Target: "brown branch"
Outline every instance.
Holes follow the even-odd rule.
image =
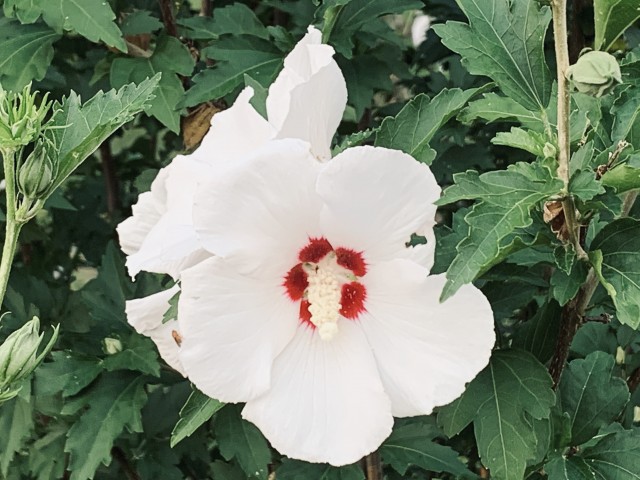
[[[635,391],[640,385],[640,366],[639,368],[635,369],[629,377],[627,381],[627,383],[629,390],[632,395]]]
[[[101,144],[99,150],[100,152],[101,164],[105,182],[107,207],[107,211],[110,217],[113,218],[115,212],[120,208],[119,187],[119,183],[113,158],[111,152],[110,143],[108,139]]]
[[[213,1],[211,0],[201,0],[201,6],[200,15],[203,16],[207,17],[211,17],[213,12]]]
[[[170,35],[177,38],[178,36],[177,27],[174,14],[171,0],[158,0],[164,25],[167,32]]]
[[[590,5],[594,5],[592,0],[572,0],[570,22],[569,27],[570,31],[568,41],[569,39],[569,55],[571,63],[575,63],[577,60],[581,51],[586,47],[586,39],[580,23],[580,18]]]
[[[384,477],[382,467],[382,462],[380,456],[378,452],[374,452],[364,457],[365,464],[366,480],[383,480]]]
[[[117,447],[113,447],[111,450],[111,455],[117,462],[128,480],[141,480],[141,478],[129,462],[124,452],[121,448]]]

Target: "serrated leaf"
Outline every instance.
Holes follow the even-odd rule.
[[[180,411],[180,419],[176,424],[172,432],[170,444],[172,448],[185,438],[191,436],[197,429],[211,418],[216,412],[222,408],[225,404],[217,400],[208,397],[198,390],[194,390],[189,397]]]
[[[469,20],[469,25],[452,21],[431,27],[441,37],[444,45],[462,56],[463,62],[471,74],[484,75],[493,79],[505,94],[518,102],[529,110],[538,111],[545,110],[549,102],[551,91],[551,76],[544,57],[544,39],[551,18],[550,9],[529,0],[457,0],[458,4]]]
[[[497,145],[504,145],[523,150],[529,152],[538,157],[542,157],[543,158],[547,156],[544,151],[547,140],[545,135],[534,131],[529,131],[513,126],[509,132],[498,132],[495,137],[490,142]]]
[[[121,30],[124,35],[135,35],[153,32],[163,27],[162,22],[148,11],[144,10],[137,10],[127,15],[121,25]]]
[[[71,396],[76,394],[95,380],[102,370],[102,368],[97,359],[85,359],[74,356],[67,352],[61,351],[56,351],[51,354],[53,362],[43,363],[36,371],[36,391],[39,396],[51,395],[60,392],[65,397]]]
[[[607,51],[621,34],[633,23],[640,17],[640,6],[636,0],[594,0],[595,26],[595,42],[594,49]]]
[[[416,419],[415,423],[409,423],[395,427],[391,435],[380,448],[381,453],[384,463],[389,465],[401,475],[405,475],[410,466],[414,465],[428,471],[437,472],[446,472],[454,474],[458,478],[475,478],[476,476],[465,467],[460,460],[458,452],[449,447],[438,444],[433,441],[438,432]]]
[[[605,480],[640,480],[640,429],[621,431],[607,435],[594,446],[585,448],[581,456],[586,462],[594,473],[595,478]]]
[[[29,452],[29,472],[38,480],[56,480],[63,478],[65,469],[65,460],[64,447],[66,436],[66,426],[61,424],[55,425],[52,429],[50,425],[47,434],[38,438],[31,446]]]
[[[617,317],[620,322],[636,329],[640,326],[640,221],[629,218],[622,218],[614,221],[602,229],[596,236],[591,244],[591,251],[589,255],[595,270],[600,280],[612,299],[616,308]]]
[[[353,41],[352,37],[354,33],[370,22],[383,15],[406,12],[404,11],[419,9],[423,7],[422,2],[414,0],[395,0],[391,2],[363,0],[352,0],[347,3],[339,2],[344,5],[339,11],[333,27],[328,37],[324,40],[335,47],[336,51],[348,58],[352,58]],[[328,6],[328,8],[335,7],[335,1],[334,5]]]
[[[535,459],[538,454],[538,441],[533,424],[534,419],[540,420],[547,419],[551,413],[551,408],[555,401],[555,396],[552,389],[552,380],[544,366],[529,353],[517,350],[502,350],[494,352],[489,365],[470,383],[462,397],[440,410],[438,420],[447,435],[451,436],[457,434],[473,420],[476,439],[481,459],[484,465],[490,469],[492,477],[498,480],[522,480],[528,462]]]
[[[629,141],[636,149],[640,149],[640,87],[631,87],[623,92],[615,101],[611,111],[614,116],[614,121],[611,133],[611,137],[614,142],[625,140]]]
[[[33,8],[38,8],[41,12],[44,21],[55,30],[59,32],[65,31],[74,31],[94,42],[102,41],[108,45],[114,47],[123,52],[128,51],[120,30],[114,22],[115,15],[108,2],[101,0],[38,0]]]
[[[199,40],[207,40],[216,39],[225,34],[242,35],[251,35],[265,39],[269,39],[269,34],[266,28],[251,9],[242,3],[235,3],[221,8],[216,8],[213,13],[213,17],[195,16],[183,19],[179,21],[179,25],[185,28],[184,35],[188,38]]]
[[[81,402],[89,406],[88,410],[78,419],[68,431],[65,452],[70,453],[68,469],[71,473],[70,480],[84,480],[93,478],[95,472],[101,463],[108,464],[111,460],[110,452],[114,441],[122,432],[126,426],[130,431],[138,432],[142,431],[140,411],[146,402],[147,396],[144,388],[143,377],[119,374],[115,375],[103,375],[96,385],[85,395],[81,398]]]
[[[40,80],[44,77],[53,58],[54,53],[52,45],[61,36],[43,24],[23,25],[16,21],[5,18],[0,18],[0,82],[5,89],[16,91],[21,89],[32,80]]]
[[[232,92],[244,83],[245,75],[249,76],[262,85],[266,86],[275,78],[283,63],[284,54],[269,41],[253,36],[243,35],[245,36],[225,36],[216,41],[202,52],[209,58],[216,60],[216,67],[204,70],[193,77],[193,86],[187,91],[184,101],[184,106],[193,106],[214,99],[220,98]]]
[[[191,74],[195,64],[193,57],[184,44],[174,37],[162,36],[150,58],[118,58],[114,60],[111,67],[110,78],[111,84],[117,88],[132,82],[137,83],[161,73],[155,96],[145,108],[145,112],[153,116],[166,126],[176,133],[180,133],[180,114],[178,110],[178,105],[184,98],[184,89],[178,74],[187,76]]]
[[[597,434],[600,429],[608,425],[615,420],[629,400],[629,391],[625,382],[622,378],[614,376],[615,360],[611,355],[603,352],[593,352],[584,359],[573,360],[563,372],[559,385],[559,392],[563,411],[569,414],[571,422],[571,445],[579,445],[587,441]]]
[[[461,111],[458,117],[461,122],[468,123],[478,118],[484,119],[489,123],[499,120],[516,120],[524,127],[541,132],[545,130],[544,120],[539,113],[531,111],[521,105],[513,99],[493,93],[486,93],[482,98],[471,102],[465,109]]]
[[[285,458],[280,467],[276,470],[277,480],[307,480],[311,479],[316,480],[365,480],[365,476],[363,471],[358,464],[340,467],[334,467],[330,465],[322,464],[309,463],[291,459]]]
[[[445,190],[442,197],[436,204],[442,205],[462,200],[479,200],[465,217],[465,221],[469,226],[469,235],[456,246],[458,254],[447,271],[447,280],[441,296],[442,301],[451,296],[464,284],[470,282],[493,265],[507,247],[507,241],[514,241],[508,236],[517,229],[526,227],[532,223],[530,212],[539,202],[561,191],[562,184],[548,169],[538,164],[517,163],[502,171],[493,171],[480,175],[474,171],[454,175],[455,184]]]
[[[578,262],[573,265],[569,274],[557,268],[553,273],[550,280],[552,297],[557,300],[560,305],[563,306],[577,294],[579,289],[585,282],[587,274],[587,269],[584,263]]]
[[[586,170],[577,172],[570,178],[569,190],[574,196],[584,202],[590,201],[591,200],[598,195],[604,194],[605,192],[602,182],[597,179],[595,173],[592,171]]]
[[[400,111],[396,117],[388,117],[382,123],[376,135],[375,145],[383,147],[402,150],[423,163],[430,164],[436,156],[436,152],[430,147],[429,143],[438,130],[452,118],[456,116],[472,97],[479,93],[480,89],[463,90],[459,89],[444,89],[432,99],[423,94],[417,96],[413,99]]]
[[[221,454],[227,460],[235,459],[249,478],[267,479],[268,474],[268,465],[271,460],[271,452],[266,440],[254,425],[241,418],[240,414],[241,406],[235,405],[229,405],[224,409],[220,411],[214,420],[214,429],[216,438],[219,444]]]
[[[594,480],[595,477],[586,462],[581,457],[567,457],[563,455],[554,455],[548,463],[545,464],[545,471],[548,476],[548,480]]]
[[[72,91],[69,96],[63,99],[62,104],[55,103],[54,110],[58,110],[53,116],[50,123],[55,128],[48,131],[47,135],[56,145],[58,172],[49,192],[53,191],[107,138],[121,126],[132,119],[138,112],[142,111],[152,97],[157,86],[159,77],[157,76],[144,81],[138,85],[129,84],[117,91],[113,90],[106,93],[100,92],[82,105],[79,95]]]
[[[8,475],[10,466],[16,452],[20,450],[34,428],[33,413],[33,408],[29,400],[29,395],[23,395],[21,391],[20,395],[4,403],[0,407],[0,431],[3,433],[0,436],[0,472],[4,478]]]

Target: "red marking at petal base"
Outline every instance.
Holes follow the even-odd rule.
[[[283,284],[286,289],[289,296],[294,302],[302,299],[305,290],[308,286],[307,275],[302,268],[302,264],[298,264],[289,271],[286,276]]]
[[[342,285],[341,298],[341,303],[342,307],[339,313],[346,318],[351,319],[356,319],[365,309],[364,303],[366,298],[366,288],[361,283],[354,282]]]
[[[300,312],[299,314],[301,322],[307,324],[313,328],[315,328],[315,326],[311,321],[311,313],[309,310],[310,304],[311,303],[305,300],[302,300],[300,304]]]
[[[365,262],[361,252],[357,252],[353,250],[344,248],[336,248],[337,264],[352,271],[356,276],[361,277],[365,275],[367,271]]]
[[[309,244],[302,248],[299,253],[298,257],[301,262],[309,262],[316,263],[333,250],[332,246],[325,238],[321,237],[322,238],[310,238]]]

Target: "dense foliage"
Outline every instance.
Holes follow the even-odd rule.
[[[333,150],[369,143],[402,150],[431,167],[445,191],[439,203],[435,273],[447,272],[443,300],[474,280],[492,303],[498,340],[490,362],[459,399],[430,416],[399,420],[378,453],[387,479],[468,478],[577,480],[595,478],[614,480],[640,479],[640,208],[634,203],[640,183],[640,17],[636,0],[573,0],[568,11],[570,63],[575,64],[584,46],[613,54],[604,64],[572,66],[569,126],[558,116],[557,45],[551,30],[553,0],[254,0],[240,1],[4,0],[0,23],[0,83],[5,90],[20,91],[29,83],[56,100],[49,136],[60,168],[43,196],[44,208],[23,228],[3,306],[0,340],[37,315],[48,338],[59,324],[58,338],[50,354],[14,398],[0,405],[0,477],[10,479],[238,479],[251,478],[357,480],[374,477],[375,459],[339,468],[287,459],[272,448],[256,427],[240,418],[239,408],[206,397],[160,359],[153,341],[136,333],[126,321],[125,300],[152,294],[171,284],[169,277],[143,273],[133,282],[126,273],[114,230],[160,169],[178,153],[195,149],[207,130],[212,115],[231,104],[243,85],[256,89],[255,107],[263,110],[266,89],[282,67],[283,59],[312,23],[321,29],[346,79],[349,101]],[[414,46],[410,28],[420,10],[434,17],[425,42]],[[562,153],[571,154],[567,173],[562,174]]]

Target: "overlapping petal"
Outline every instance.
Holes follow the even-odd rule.
[[[248,268],[266,268],[284,275],[297,261],[297,253],[311,238],[319,235],[319,222],[320,200],[313,190],[321,164],[310,156],[307,143],[297,140],[276,140],[251,155],[242,166],[222,177],[216,178],[201,186],[196,196],[193,211],[195,227],[203,246],[217,255],[224,256],[239,254],[254,261],[246,264]]]
[[[427,276],[427,270],[409,260],[394,260],[372,266],[365,279],[367,290],[367,311],[362,315],[360,323],[374,352],[385,389],[391,398],[394,416],[400,417],[429,414],[434,407],[449,403],[462,394],[466,385],[487,365],[495,339],[491,306],[481,291],[472,285],[464,285],[456,295],[443,303],[439,303],[439,297],[446,280],[444,275]]]
[[[278,278],[247,277],[238,273],[242,268],[241,257],[226,259],[213,257],[183,272],[178,320],[182,339],[180,358],[189,379],[205,394],[225,402],[240,402],[250,400],[267,391],[271,384],[271,370],[274,359],[291,340],[298,324],[298,310],[285,294]]]
[[[416,253],[405,247],[414,232],[427,236],[427,245],[421,248],[418,257],[424,262],[423,267],[432,268],[435,239],[432,228],[435,224],[436,206],[432,204],[438,199],[441,190],[429,168],[402,152],[385,148],[364,146],[347,149],[329,162],[318,177],[317,190],[323,201],[321,217],[322,231],[332,242],[365,252],[368,263],[393,259],[399,256],[408,257]]]
[[[178,156],[166,167],[161,170],[151,186],[151,191],[141,195],[138,203],[133,208],[133,216],[121,223],[117,229],[123,250],[128,253],[127,266],[130,275],[134,277],[142,270],[159,273],[167,273],[177,280],[182,270],[210,255],[200,247],[191,219],[193,196],[199,181],[212,174],[211,167],[186,156]]]
[[[179,333],[179,328],[176,319],[163,323],[164,314],[170,307],[169,300],[180,291],[177,285],[169,289],[143,298],[126,301],[126,312],[128,321],[138,333],[150,337],[156,345],[161,357],[173,368],[185,376],[185,372],[179,357],[179,346],[173,332]]]
[[[337,64],[333,59],[334,51],[332,47],[321,43],[321,32],[310,26],[308,32],[285,59],[283,69],[270,88],[266,104],[268,119],[278,131],[278,138],[298,138],[309,142],[313,153],[319,160],[328,160],[331,156],[330,148],[332,139],[342,118],[346,106],[347,96],[346,82]]]
[[[376,449],[391,432],[393,421],[390,411],[390,402],[382,387],[372,354],[365,338],[358,326],[345,320],[340,326],[340,334],[330,342],[323,341],[312,328],[302,325],[291,342],[274,363],[271,388],[265,394],[248,402],[243,411],[243,417],[257,425],[276,449],[290,457],[313,462],[327,462],[337,466],[352,463]]]

